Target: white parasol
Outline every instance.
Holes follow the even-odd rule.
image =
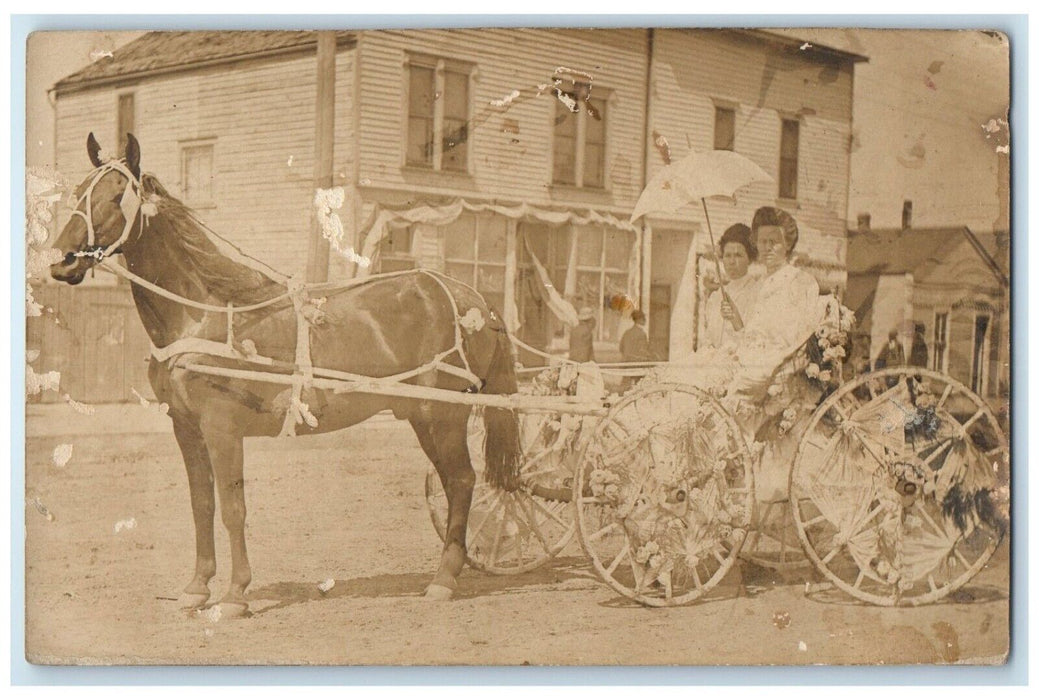
[[[706,203],[707,197],[721,197],[732,198],[738,189],[757,182],[775,182],[773,178],[750,159],[733,151],[723,150],[702,152],[693,151],[678,161],[667,165],[656,173],[647,184],[635,206],[630,221],[651,213],[672,213],[681,207],[698,199],[702,202],[712,250],[716,250]],[[718,257],[716,253],[714,259],[722,294],[731,305],[731,299],[725,291]]]

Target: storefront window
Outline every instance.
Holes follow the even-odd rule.
[[[499,314],[503,313],[505,280],[506,221],[500,217],[469,214],[463,214],[454,222],[442,227],[445,244],[445,272],[450,276],[474,287]]]

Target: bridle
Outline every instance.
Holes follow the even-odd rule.
[[[75,257],[90,257],[99,262],[112,255],[119,253],[122,245],[128,240],[135,221],[141,213],[142,203],[142,182],[121,160],[111,160],[98,167],[93,171],[90,183],[84,193],[78,199],[72,213],[73,217],[78,215],[85,220],[87,231],[87,245],[84,250],[71,253]],[[119,206],[125,221],[124,229],[118,239],[107,247],[103,247],[95,242],[95,230],[92,218],[92,194],[95,187],[105,175],[113,171],[118,172],[127,178],[127,185],[120,199]],[[145,225],[145,216],[140,216],[139,236]],[[83,211],[79,207],[86,203]]]

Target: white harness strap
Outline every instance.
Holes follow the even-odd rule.
[[[75,254],[82,257],[93,257],[99,261],[110,256],[128,240],[133,226],[141,211],[142,197],[142,185],[138,177],[134,175],[122,161],[112,160],[95,169],[92,179],[83,195],[77,201],[71,216],[79,216],[84,219],[87,230],[87,244],[91,249]],[[119,205],[125,221],[123,230],[119,238],[103,250],[94,247],[96,235],[92,219],[92,195],[94,188],[103,177],[114,170],[127,177],[127,184]],[[139,232],[143,232],[146,217],[140,216]],[[85,207],[81,211],[80,206],[85,202]]]

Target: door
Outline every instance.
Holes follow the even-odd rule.
[[[671,284],[651,284],[650,291],[649,326],[649,340],[654,359],[662,361],[669,359],[671,308]]]

